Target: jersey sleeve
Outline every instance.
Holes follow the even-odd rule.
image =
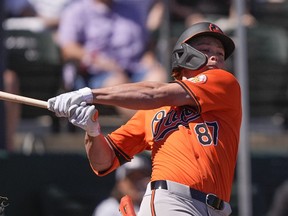
[[[234,76],[230,73],[226,71],[218,69],[213,70],[209,70],[202,73],[195,77],[185,80],[181,81],[177,81],[187,92],[195,103],[197,112],[201,113],[218,110],[219,111],[227,112],[231,111],[235,109],[239,109],[239,105],[242,101],[237,101],[241,96],[240,87],[238,82]]]
[[[149,142],[146,142],[145,123],[145,115],[143,111],[138,111],[127,123],[111,133],[106,136],[106,139],[114,151],[116,156],[114,160],[113,165],[107,170],[103,172],[96,172],[97,175],[102,176],[106,175],[114,170],[121,165],[132,160],[133,156],[145,150],[150,150]]]

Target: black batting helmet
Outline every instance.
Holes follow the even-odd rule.
[[[174,47],[172,55],[172,70],[182,67],[194,70],[199,69],[207,63],[207,57],[202,53],[190,46],[187,42],[193,38],[200,36],[211,36],[216,38],[222,42],[224,48],[225,54],[225,60],[231,55],[235,48],[235,45],[232,39],[223,33],[223,31],[216,25],[212,23],[208,22],[201,22],[193,25],[183,32],[177,41]]]

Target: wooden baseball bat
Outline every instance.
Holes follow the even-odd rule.
[[[35,106],[41,108],[47,109],[47,102],[42,100],[35,99],[27,97],[14,94],[1,91],[0,92],[0,99],[3,100],[12,102],[17,103],[33,106]]]
[[[48,103],[45,101],[32,98],[27,97],[14,94],[1,91],[0,92],[0,100],[4,100],[6,101],[18,103],[28,105],[37,107],[47,109],[48,107],[47,108]],[[92,121],[96,121],[98,118],[98,112],[96,109],[95,112],[91,117]]]

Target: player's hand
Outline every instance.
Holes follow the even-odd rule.
[[[93,96],[92,91],[90,88],[86,87],[75,91],[70,92],[62,94],[61,94],[55,97],[49,99],[48,102],[47,108],[51,111],[55,112],[56,116],[61,117],[68,117],[69,114],[68,111],[71,106],[76,104],[79,105],[83,102],[87,103],[88,104],[93,102]]]
[[[89,136],[90,136],[94,137],[99,135],[100,133],[100,126],[98,120],[98,111],[95,107],[94,105],[88,105],[87,106],[85,102],[82,102],[80,106],[75,104],[70,107],[68,111],[69,116],[68,118],[70,122],[74,125],[79,127],[85,130]]]

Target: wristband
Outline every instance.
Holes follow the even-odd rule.
[[[87,87],[80,89],[77,91],[81,94],[83,98],[86,103],[91,104],[93,101],[93,94],[91,89]]]
[[[87,134],[92,137],[95,137],[101,134],[101,130],[100,125],[98,121],[98,119],[95,123],[94,121],[94,126],[93,124],[91,129],[91,126],[88,126],[86,130]]]

